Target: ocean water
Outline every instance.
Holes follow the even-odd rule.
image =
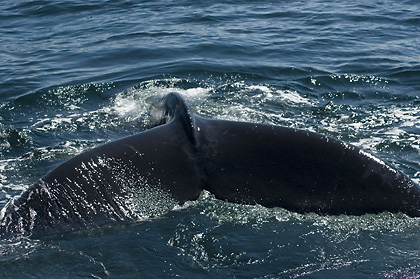
[[[396,166],[416,182],[420,182],[420,7],[418,1],[359,1],[186,1],[101,1],[5,0],[0,7],[0,207],[27,188],[48,171],[79,153],[99,145],[146,129],[149,123],[148,108],[153,100],[170,92],[180,92],[198,113],[213,118],[273,124],[306,129],[339,138],[373,153]],[[209,193],[203,192],[199,199],[185,204],[157,218],[70,235],[60,235],[44,240],[24,239],[0,240],[0,278],[360,278],[420,278],[420,220],[400,214],[383,213],[360,216],[321,216],[314,214],[298,214],[278,208],[232,204],[217,200]]]

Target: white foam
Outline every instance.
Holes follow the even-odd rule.
[[[117,114],[121,118],[129,118],[134,119],[142,115],[146,111],[144,102],[137,95],[133,94],[127,94],[123,95],[119,93],[114,99],[110,108],[105,112],[112,112]]]
[[[311,100],[300,95],[297,91],[285,90],[278,90],[277,93],[280,94],[280,95],[282,99],[290,104],[290,103],[298,105],[308,105],[310,106],[315,105],[315,102]]]
[[[262,85],[251,85],[247,87],[251,90],[258,90],[263,92],[267,94],[267,97],[271,97],[272,95],[272,91],[268,86]]]
[[[211,88],[196,87],[198,88],[192,88],[184,90],[178,91],[178,92],[184,96],[193,97],[203,97],[207,95],[209,93],[210,89]]]

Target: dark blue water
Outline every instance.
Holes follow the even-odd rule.
[[[169,1],[39,1],[2,1],[0,9],[0,206],[19,194],[45,173],[64,161],[85,150],[145,129],[148,123],[147,112],[152,100],[174,90],[183,95],[196,111],[208,117],[284,125],[315,131],[337,137],[370,151],[399,168],[415,181],[420,182],[420,6],[418,1]],[[204,192],[200,198],[155,219],[142,221],[122,227],[113,227],[43,240],[14,239],[0,241],[0,278],[164,278],[168,277],[197,278],[418,278],[420,274],[420,220],[400,214],[353,216],[320,216],[313,214],[295,214],[279,208],[274,209],[225,203]]]

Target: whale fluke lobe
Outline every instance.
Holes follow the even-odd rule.
[[[301,213],[312,212],[320,214],[344,214],[361,215],[366,213],[401,212],[413,217],[420,217],[420,187],[404,174],[375,156],[340,140],[313,132],[272,125],[209,119],[196,115],[181,96],[176,93],[171,93],[151,105],[150,111],[152,128],[134,135],[103,145],[82,153],[52,170],[18,197],[9,201],[0,214],[0,232],[2,236],[24,235],[38,237],[93,228],[120,222],[131,222],[163,214],[178,204],[197,199],[202,190],[207,190],[219,199],[237,203],[258,204],[268,207],[280,207]]]

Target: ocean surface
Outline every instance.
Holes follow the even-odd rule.
[[[371,152],[400,169],[416,182],[420,182],[420,3],[414,0],[332,1],[323,0],[293,1],[159,1],[5,0],[0,7],[0,208],[51,169],[85,150],[145,130],[149,124],[148,109],[152,101],[170,92],[179,92],[199,114],[212,118],[274,124],[310,130],[339,138]],[[203,192],[199,200],[187,203],[158,217],[129,224],[41,240],[19,239],[0,240],[0,278],[337,278],[420,278],[420,219],[398,214],[383,213],[360,216],[321,216],[314,214],[298,214],[281,209],[233,204],[217,200],[209,193]]]

